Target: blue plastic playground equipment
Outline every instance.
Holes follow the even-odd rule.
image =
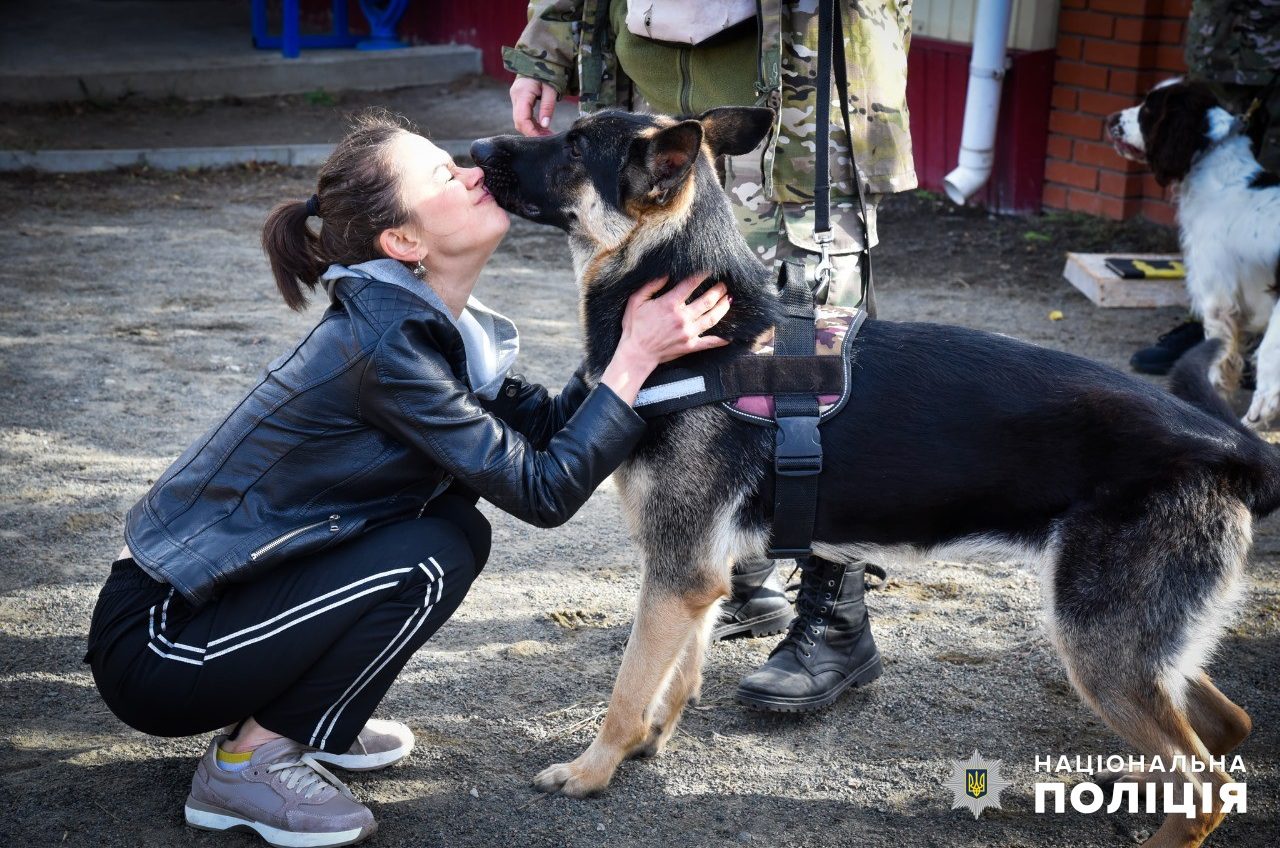
[[[251,8],[253,43],[258,49],[280,49],[285,58],[297,58],[303,48],[353,48],[363,50],[381,50],[402,48],[408,46],[396,36],[396,28],[408,5],[408,0],[359,0],[359,6],[370,27],[370,36],[353,35],[349,30],[348,7],[347,0],[332,0],[333,31],[327,34],[301,34],[300,29],[300,0],[282,0],[282,35],[272,35],[268,28],[267,0],[252,0]]]

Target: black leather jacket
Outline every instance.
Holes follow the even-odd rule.
[[[464,342],[447,315],[408,285],[350,276],[333,285],[331,305],[315,328],[294,349],[271,364],[260,381],[223,421],[191,445],[127,514],[126,541],[139,566],[199,606],[229,581],[246,581],[290,557],[332,546],[381,523],[416,514],[454,478],[508,513],[540,527],[556,526],[568,520],[634,447],[645,429],[641,417],[605,385],[589,389],[578,373],[554,400],[540,387],[509,377],[494,402],[482,402],[468,389]]]

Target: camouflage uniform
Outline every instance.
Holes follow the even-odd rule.
[[[722,74],[755,78],[754,93],[741,102],[700,105],[770,105],[779,114],[775,132],[754,152],[726,162],[726,186],[743,234],[764,261],[807,256],[818,249],[812,239],[816,93],[818,0],[759,0],[757,59],[754,66],[725,68]],[[875,206],[880,196],[916,187],[906,104],[906,75],[911,13],[911,0],[842,0],[854,149],[867,194],[870,242],[875,245]],[[562,94],[577,92],[583,113],[606,107],[638,108],[649,103],[658,111],[676,113],[693,111],[670,90],[639,90],[619,66],[615,44],[618,0],[606,0],[530,0],[529,22],[515,47],[503,50],[506,67],[516,74],[548,82]],[[828,302],[844,306],[857,305],[860,288],[858,257],[864,247],[846,138],[833,85],[831,131],[833,258],[836,274]]]
[[[1280,66],[1280,0],[1195,0],[1188,23],[1186,61],[1192,75],[1210,82],[1223,102],[1236,114],[1243,114],[1260,94],[1267,100],[1255,118],[1264,122],[1259,158],[1263,165],[1272,170],[1280,170],[1280,85],[1274,85]]]

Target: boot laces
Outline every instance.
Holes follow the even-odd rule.
[[[346,785],[312,757],[310,753],[304,753],[297,760],[277,762],[266,767],[267,774],[278,773],[278,779],[288,789],[302,795],[304,799],[310,799],[314,796],[326,791],[337,791],[354,801],[354,797]]]
[[[883,566],[868,562],[863,562],[864,576],[864,590],[871,590],[882,589],[887,585],[888,579],[887,569]],[[800,567],[796,564],[786,579],[785,592],[792,593],[797,593],[801,585],[801,581],[793,578],[800,572]]]
[[[835,588],[835,579],[815,575],[811,576],[802,573],[795,604],[797,615],[793,620],[786,635],[777,648],[781,649],[787,645],[793,645],[807,658],[811,656],[810,648],[816,647],[815,638],[819,635],[834,602]]]

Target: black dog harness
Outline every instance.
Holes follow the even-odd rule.
[[[644,418],[655,418],[685,409],[717,402],[736,417],[760,426],[775,426],[773,521],[768,556],[776,559],[810,556],[823,454],[819,425],[843,409],[851,389],[851,345],[867,316],[866,310],[823,307],[818,315],[802,264],[787,260],[780,271],[782,316],[774,331],[772,355],[759,355],[749,346],[738,343],[659,367],[647,380],[633,406]],[[840,346],[829,355],[818,355],[817,348],[824,320],[841,324]],[[761,401],[771,396],[772,411],[764,404],[744,406],[744,397]]]
[[[831,77],[840,92],[840,111],[847,139],[853,140],[848,109],[849,95],[839,0],[820,0],[816,118],[815,239],[821,251],[811,290],[802,263],[785,261],[779,276],[783,316],[774,329],[774,356],[753,356],[747,345],[733,344],[694,358],[696,364],[662,366],[649,378],[633,406],[646,419],[718,401],[732,414],[760,425],[776,427],[774,465],[774,508],[768,556],[776,559],[811,557],[819,478],[823,457],[819,425],[842,409],[849,396],[851,381],[851,343],[874,304],[869,235],[863,186],[851,148],[848,153],[863,226],[865,249],[860,262],[862,294],[858,310],[820,309],[846,312],[847,324],[838,357],[815,355],[821,316],[815,316],[815,289],[823,302],[833,273],[828,251],[831,243],[829,145]],[[743,408],[741,398],[771,394],[774,403],[771,415]]]

